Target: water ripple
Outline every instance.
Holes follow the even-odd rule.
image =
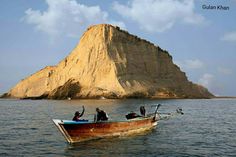
[[[236,107],[236,99],[230,99],[194,100],[98,100],[56,101],[41,100],[37,101],[25,100],[5,100],[1,99],[0,104],[0,137],[0,156],[93,156],[137,156],[144,157],[142,156],[175,157],[186,157],[191,156],[195,157],[222,156],[236,156],[236,123],[235,119]],[[147,104],[157,104],[162,102],[163,106],[160,108],[160,112],[166,112],[173,111],[178,107],[182,107],[185,113],[184,115],[176,118],[160,122],[157,128],[147,133],[129,137],[105,139],[90,141],[72,145],[67,144],[52,122],[51,118],[71,119],[75,110],[80,110],[82,105],[86,106],[86,112],[83,118],[92,119],[96,107],[100,107],[106,110],[111,118],[123,120],[126,113],[132,110],[138,111],[140,105]]]

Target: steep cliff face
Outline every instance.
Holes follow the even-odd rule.
[[[151,43],[120,29],[111,25],[105,24],[89,27],[81,38],[79,43],[71,53],[71,54],[61,61],[58,65],[47,67],[23,80],[8,92],[6,96],[21,98],[44,98],[63,99],[68,97],[77,98],[97,98],[102,97],[113,98],[136,97],[167,98],[208,98],[213,96],[206,88],[189,82],[184,72],[172,62],[172,57],[165,51]]]

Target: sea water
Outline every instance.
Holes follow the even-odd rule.
[[[236,99],[217,99],[165,100],[147,100],[139,99],[117,100],[76,100],[66,101],[62,100],[58,101],[50,100],[14,100],[0,99],[0,156],[70,156],[110,156],[114,157],[119,156],[138,156],[142,157],[147,156],[175,157],[194,156],[232,156],[236,157]],[[131,111],[138,112],[141,105],[145,105],[147,112],[152,112],[155,104],[163,104],[158,111],[162,113],[175,112],[176,108],[180,106],[183,110],[184,114],[167,120],[161,120],[156,128],[148,132],[142,134],[126,137],[113,138],[96,140],[84,142],[72,145],[67,144],[65,140],[52,121],[52,119],[72,119],[75,111],[81,111],[84,104],[85,108],[85,115],[81,118],[93,120],[96,107],[99,107],[107,112],[110,120],[125,120],[125,114]]]

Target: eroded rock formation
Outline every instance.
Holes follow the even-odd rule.
[[[27,98],[41,98],[64,99],[68,97],[75,98],[97,98],[101,97],[112,98],[140,97],[159,98],[209,98],[213,96],[206,88],[188,81],[185,73],[181,71],[179,67],[172,62],[172,58],[168,52],[153,44],[145,40],[141,39],[122,30],[118,27],[106,24],[100,24],[88,28],[81,38],[79,43],[69,55],[56,66],[49,66],[22,80],[5,95],[6,97]]]

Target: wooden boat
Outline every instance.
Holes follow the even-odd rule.
[[[53,121],[68,143],[73,143],[85,141],[95,139],[110,137],[121,136],[125,136],[130,135],[152,129],[152,128],[156,126],[158,121],[160,118],[157,112],[158,107],[153,115],[151,114],[145,117],[139,117],[128,120],[122,121],[103,121],[99,122],[81,121],[75,121],[65,120],[53,119]]]

